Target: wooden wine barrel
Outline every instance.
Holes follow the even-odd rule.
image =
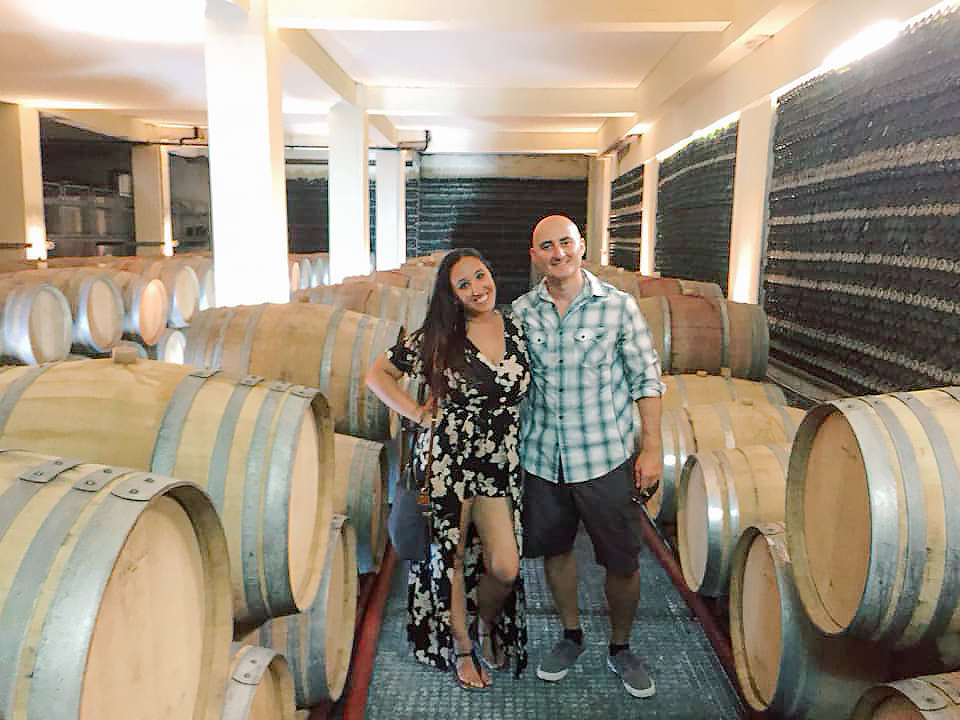
[[[310,282],[311,268],[308,260],[304,257],[291,255],[288,260],[290,287],[291,292],[306,289],[310,287]]]
[[[106,278],[115,285],[120,295],[123,311],[122,330],[125,338],[134,340],[148,346],[155,345],[160,335],[166,327],[170,301],[164,284],[158,278],[147,278],[138,274],[119,269],[109,262],[101,262],[95,265],[65,266],[75,273]],[[65,261],[74,259],[60,258]]]
[[[366,309],[369,298],[373,291],[375,284],[366,280],[354,281],[308,289],[293,294],[292,299],[304,302],[311,302],[328,305],[332,305],[356,312],[369,314]]]
[[[428,294],[432,294],[436,281],[438,269],[438,265],[428,264],[422,264],[414,262],[408,262],[403,264],[399,270],[408,278],[407,288],[425,290]]]
[[[223,528],[209,497],[193,483],[127,468],[97,465],[16,450],[0,450],[0,625],[3,641],[0,647],[0,718],[131,718],[131,707],[143,720],[218,718],[229,655],[232,607],[227,547]]]
[[[662,377],[667,389],[662,400],[662,409],[667,410],[698,405],[707,405],[725,401],[751,400],[756,403],[764,402],[777,405],[789,405],[781,390],[775,384],[709,374],[703,370],[694,374],[666,375]]]
[[[46,282],[58,288],[66,298],[70,306],[73,323],[71,334],[72,350],[78,354],[107,353],[121,340],[124,322],[124,307],[121,293],[111,278],[96,268],[73,267],[56,270],[38,270],[19,273],[14,277],[25,282]]]
[[[637,303],[646,320],[660,358],[663,372],[669,374],[694,373],[700,369],[717,375],[726,367],[733,377],[760,380],[765,379],[769,350],[769,337],[766,316],[761,306],[749,304],[684,295],[641,298]]]
[[[801,599],[813,623],[825,633],[875,639],[902,649],[917,646],[956,628],[955,616],[960,606],[960,488],[960,388],[954,387],[837,400],[814,407],[801,424],[791,454],[788,472],[786,510],[789,544]]]
[[[124,271],[116,271],[111,273],[110,277],[120,292],[124,309],[123,330],[126,337],[142,342],[146,346],[156,346],[167,327],[170,301],[164,284],[157,278],[145,278],[137,274]]]
[[[425,318],[429,303],[429,296],[425,291],[405,288],[364,280],[358,280],[353,282],[311,289],[295,294],[295,300],[340,306],[351,310],[398,322],[407,334],[421,328]]]
[[[157,472],[196,482],[210,495],[226,529],[237,621],[259,620],[309,607],[320,584],[321,570],[314,559],[325,551],[332,508],[333,439],[328,407],[316,390],[257,378],[238,379],[218,372],[138,359],[135,352],[119,354],[117,360],[81,360],[30,367],[0,368],[0,446],[17,447]]]
[[[19,363],[33,365],[65,359],[70,351],[73,321],[69,303],[61,291],[48,283],[38,282],[21,283],[5,277],[0,283],[0,299],[2,310],[0,322],[0,356],[6,363]]]
[[[908,678],[871,687],[860,697],[849,720],[960,720],[960,671]]]
[[[651,277],[635,274],[635,289],[632,293],[636,298],[667,295],[681,295],[698,296],[721,301],[726,299],[721,287],[717,283],[688,280],[675,278]]]
[[[295,720],[296,712],[293,695],[293,679],[286,659],[280,654],[269,648],[234,642],[232,649],[232,656],[221,718],[225,720]]]
[[[848,717],[861,693],[887,676],[889,665],[887,654],[870,644],[848,638],[823,636],[808,620],[797,595],[787,550],[783,522],[746,527],[734,551],[730,588],[730,613],[731,643],[736,671],[743,697],[753,709],[777,717],[811,720],[834,720]]]
[[[322,587],[313,606],[307,611],[270,620],[248,638],[283,653],[289,662],[293,676],[297,708],[312,707],[324,701],[339,699],[345,686],[351,658],[356,619],[357,582],[355,533],[350,522],[345,516],[335,514],[327,549]]]
[[[790,449],[789,442],[697,452],[688,457],[681,471],[677,495],[677,544],[683,577],[690,589],[703,595],[717,597],[727,593],[731,560],[733,549],[744,527],[761,523],[783,521],[787,466]]]
[[[184,359],[186,344],[186,335],[182,329],[172,328],[167,328],[160,337],[155,347],[149,349],[149,354],[150,358],[158,361],[179,364],[184,364]]]
[[[349,516],[356,533],[356,561],[358,573],[362,574],[379,571],[386,544],[387,499],[389,472],[387,453],[383,444],[341,434],[334,434],[334,449],[336,465],[333,498],[333,511]]]
[[[239,375],[250,373],[319,388],[329,403],[337,432],[384,442],[390,439],[389,411],[365,385],[366,371],[380,355],[401,338],[401,328],[397,323],[334,307],[309,303],[290,303],[210,309],[199,314],[187,333],[186,363],[199,367],[220,368]]]
[[[199,292],[197,310],[201,311],[216,306],[213,261],[211,257],[200,255],[187,254],[177,256],[193,269],[197,276]]]
[[[180,328],[188,326],[192,321],[194,315],[198,310],[200,294],[200,287],[197,275],[190,263],[176,257],[124,257],[111,260],[109,266],[140,274],[148,278],[158,278],[164,283],[170,302],[168,326]]]
[[[329,255],[326,253],[310,253],[311,267],[311,283],[310,287],[317,287],[330,284],[329,265]]]
[[[379,284],[392,286],[405,289],[409,287],[410,281],[410,276],[402,270],[384,270],[372,272],[368,277],[359,279],[375,282]]]
[[[681,470],[690,454],[717,449],[787,442],[791,441],[804,415],[804,411],[795,408],[747,401],[725,402],[666,411],[661,417],[661,435],[663,451],[663,474],[659,488],[647,504],[648,512],[660,523],[673,523],[676,518],[676,490]]]

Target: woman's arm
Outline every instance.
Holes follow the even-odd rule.
[[[377,395],[386,406],[417,424],[423,427],[429,427],[432,410],[429,400],[426,405],[418,405],[401,386],[399,382],[403,376],[402,372],[388,360],[386,356],[381,355],[369,370],[365,379],[368,388]]]

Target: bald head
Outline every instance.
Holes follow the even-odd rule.
[[[580,270],[585,247],[577,226],[570,218],[560,215],[551,215],[538,222],[533,231],[530,253],[534,267],[551,282],[560,282],[570,279],[579,280],[581,275]]]
[[[565,237],[579,241],[581,236],[575,223],[568,217],[561,215],[552,215],[544,218],[538,222],[533,231],[532,242],[534,245],[545,240],[555,240]]]

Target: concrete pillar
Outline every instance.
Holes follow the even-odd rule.
[[[289,283],[282,103],[281,48],[275,29],[268,24],[267,0],[249,0],[247,11],[227,0],[206,0],[205,56],[214,270],[218,306],[289,301]]]
[[[643,178],[643,198],[641,222],[641,243],[639,273],[646,275],[652,275],[655,270],[656,220],[658,197],[659,169],[659,161],[655,156],[644,163]]]
[[[329,163],[329,254],[330,280],[333,285],[348,275],[366,275],[370,268],[369,206],[367,126],[364,107],[341,102],[331,108],[328,115],[330,138]],[[358,101],[363,104],[363,89],[358,89]]]
[[[406,259],[406,214],[405,191],[405,153],[401,150],[376,150],[376,270],[385,270],[399,267]]]
[[[767,97],[742,111],[739,118],[733,199],[728,287],[728,298],[738,302],[757,303],[759,298],[760,267],[763,249],[766,217],[767,191],[770,169],[775,106],[771,98]]]
[[[156,255],[171,256],[173,252],[173,241],[169,157],[168,148],[158,145],[136,146],[132,150],[132,162],[135,228],[137,255]]]
[[[16,260],[25,259],[45,259],[47,254],[40,144],[39,112],[33,109],[0,102],[0,200],[0,257]]]
[[[606,265],[609,261],[609,221],[611,209],[612,184],[615,164],[613,156],[603,155],[589,159],[587,221],[586,236],[587,244],[586,259],[591,262]]]

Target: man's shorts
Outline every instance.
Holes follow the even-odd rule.
[[[585,482],[565,483],[553,483],[533,475],[525,474],[523,513],[524,555],[531,558],[564,554],[572,550],[581,518],[594,547],[596,561],[614,574],[626,577],[632,575],[638,568],[637,556],[642,544],[640,529],[642,508],[631,500],[635,484],[633,469],[633,458],[603,476]]]

